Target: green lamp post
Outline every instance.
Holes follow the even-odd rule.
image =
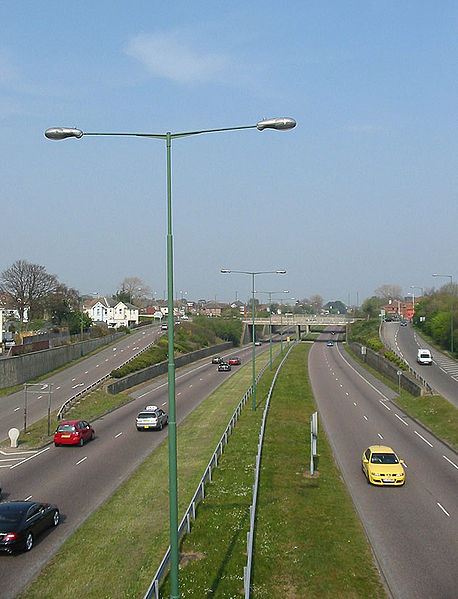
[[[262,274],[285,274],[287,270],[265,271],[248,271],[224,269],[221,269],[221,273],[225,274],[229,274],[233,273],[238,274],[247,274],[251,276],[252,280],[252,410],[256,411],[256,385],[255,362],[255,276]]]
[[[272,296],[279,294],[288,294],[289,292],[287,289],[282,291],[257,291],[260,293],[268,294],[269,300],[269,333],[270,355],[270,370],[272,370],[272,321],[271,314]],[[281,337],[281,346],[282,344],[282,335]]]
[[[168,433],[169,449],[169,490],[170,518],[170,549],[171,599],[179,599],[178,570],[178,514],[176,416],[175,387],[174,338],[173,307],[173,246],[172,223],[172,201],[171,148],[173,139],[208,133],[252,129],[261,131],[265,129],[288,130],[296,127],[296,121],[291,118],[283,117],[263,120],[253,125],[213,129],[208,129],[176,133],[166,132],[165,134],[141,133],[87,132],[75,128],[57,127],[50,128],[45,131],[46,138],[53,140],[60,140],[68,138],[75,138],[79,139],[85,136],[110,136],[151,138],[164,140],[166,145],[167,226],[167,284],[168,306],[168,397],[169,419]]]

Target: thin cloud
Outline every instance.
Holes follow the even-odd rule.
[[[126,54],[134,58],[144,65],[152,75],[181,83],[187,83],[201,81],[221,80],[223,74],[228,64],[226,57],[215,53],[199,53],[178,39],[178,34],[140,34],[133,38],[126,46]]]

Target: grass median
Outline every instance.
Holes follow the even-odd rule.
[[[37,578],[19,597],[30,599],[65,598],[71,588],[78,589],[78,595],[90,599],[121,599],[142,597],[148,587],[169,543],[168,516],[168,447],[166,439],[159,447],[105,503],[89,517],[81,527],[71,536]],[[181,518],[190,501],[199,481],[226,426],[241,398],[251,383],[251,363],[239,368],[235,376],[231,377],[197,407],[178,428],[178,466],[179,512]],[[257,370],[269,360],[269,351],[256,358]]]
[[[283,367],[276,384],[269,411],[261,465],[252,582],[252,595],[255,599],[275,597],[293,599],[335,597],[371,599],[386,596],[363,530],[346,489],[334,464],[331,450],[322,431],[317,442],[320,454],[319,473],[311,479],[308,472],[310,456],[309,435],[309,422],[315,406],[307,375],[308,343],[295,348]],[[247,564],[246,543],[259,430],[264,404],[274,374],[267,370],[257,389],[259,409],[254,412],[245,410],[219,464],[190,535],[185,537],[181,547],[184,563],[180,573],[180,591],[182,597],[199,599],[238,597],[243,595],[243,567]],[[161,590],[163,598],[168,596],[169,585],[167,580]]]

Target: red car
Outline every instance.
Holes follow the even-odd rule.
[[[230,358],[228,362],[230,366],[231,365],[240,365],[241,363],[241,359],[238,357],[232,357],[234,358]]]
[[[64,421],[58,425],[54,437],[54,444],[56,447],[62,445],[76,445],[83,446],[86,441],[93,440],[95,436],[95,432],[91,425],[87,422],[82,420],[67,420],[69,421]]]

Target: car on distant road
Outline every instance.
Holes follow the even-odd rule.
[[[327,346],[332,347],[334,344],[334,342],[330,340],[327,342]]]
[[[257,346],[261,346],[261,341],[255,341],[255,344],[253,345]]]
[[[28,501],[13,501],[9,502],[0,503],[0,551],[4,551],[8,553],[13,553],[17,551],[30,551],[34,544],[36,537],[47,528],[51,527],[55,527],[59,524],[60,518],[59,510],[56,505],[48,503],[40,503]]]
[[[162,430],[164,425],[168,424],[168,415],[162,409],[155,406],[146,406],[145,409],[138,413],[136,419],[136,427],[138,431],[142,430],[153,429],[157,429]]]
[[[402,486],[405,482],[405,472],[403,466],[403,460],[400,460],[394,451],[389,446],[374,445],[367,448],[362,456],[361,466],[368,483],[383,486]]]
[[[220,372],[231,371],[231,367],[229,364],[229,363],[223,361],[219,363],[218,368],[218,372]]]
[[[407,321],[401,321],[400,324],[400,326],[407,326],[408,322],[407,324]]]
[[[230,366],[235,365],[240,365],[241,363],[241,359],[238,357],[231,357],[228,362]]]
[[[76,445],[83,446],[85,442],[95,439],[95,431],[91,425],[87,421],[81,420],[68,420],[60,423],[57,428],[54,435],[54,444],[56,447],[62,445]]]
[[[219,364],[222,360],[223,359],[219,356],[213,356],[212,360],[212,364]]]
[[[161,330],[168,330],[168,325],[167,323],[163,323],[162,325],[161,323]]]
[[[430,350],[429,349],[425,349],[419,348],[417,352],[417,361],[419,364],[426,365],[432,365],[432,355]]]

